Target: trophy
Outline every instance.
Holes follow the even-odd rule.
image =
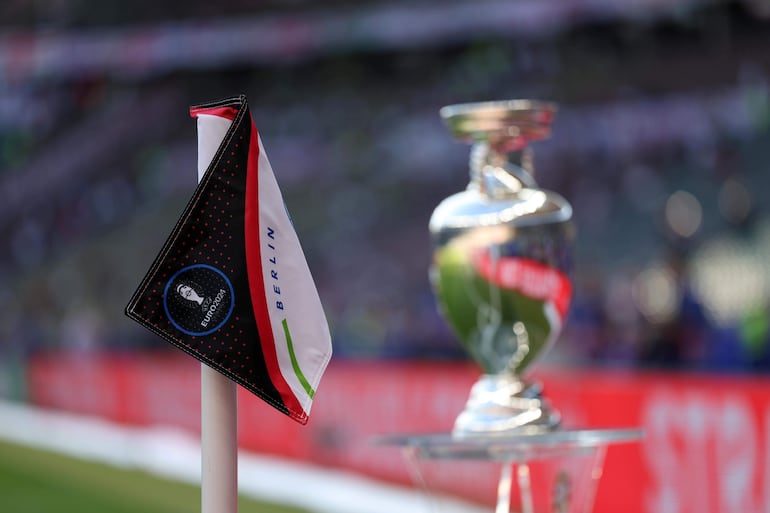
[[[520,100],[458,104],[442,108],[440,114],[456,138],[473,144],[470,154],[470,182],[466,189],[443,200],[435,209],[429,223],[433,247],[430,279],[440,310],[469,355],[484,371],[472,387],[465,408],[457,417],[451,433],[425,434],[399,434],[377,437],[377,444],[401,446],[414,481],[428,492],[439,491],[473,498],[482,503],[493,497],[495,513],[590,513],[607,446],[639,439],[642,433],[636,429],[563,429],[559,415],[543,396],[540,384],[527,381],[527,373],[558,339],[567,315],[572,295],[570,272],[574,231],[571,205],[559,194],[539,188],[534,179],[533,155],[529,143],[548,138],[557,107],[552,103]],[[440,511],[453,511],[444,501]]]
[[[434,249],[430,277],[441,311],[471,358],[480,365],[484,373],[472,388],[465,409],[456,420],[452,434],[457,437],[504,435],[513,432],[541,432],[555,429],[559,424],[559,415],[542,396],[539,384],[527,382],[524,377],[533,364],[546,353],[559,336],[567,314],[572,293],[570,277],[571,248],[574,237],[571,206],[561,195],[539,188],[534,180],[533,158],[529,143],[547,138],[557,108],[553,103],[518,100],[451,105],[441,109],[440,114],[455,137],[473,144],[470,159],[470,183],[466,189],[443,200],[433,212],[429,225]]]

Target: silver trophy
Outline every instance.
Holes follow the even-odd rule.
[[[470,356],[484,371],[472,388],[464,410],[456,418],[452,433],[400,434],[377,437],[377,444],[401,446],[414,480],[432,496],[440,510],[452,510],[434,492],[494,500],[494,513],[588,513],[592,510],[597,482],[601,475],[607,446],[638,440],[642,433],[636,429],[566,429],[560,426],[560,417],[541,394],[541,387],[527,379],[527,373],[558,339],[565,321],[572,296],[570,273],[574,234],[571,205],[561,196],[536,186],[530,143],[548,138],[557,107],[551,103],[517,100],[461,104],[444,107],[440,113],[455,137],[473,144],[470,159],[470,182],[466,190],[446,198],[436,208],[429,223],[434,249],[430,278],[440,309]]]
[[[560,418],[541,394],[540,385],[526,381],[527,371],[558,339],[565,321],[572,294],[570,275],[572,242],[574,238],[571,206],[561,195],[539,188],[534,179],[533,160],[530,143],[548,138],[557,107],[551,103],[520,100],[451,105],[441,109],[440,114],[455,137],[472,144],[470,159],[470,182],[467,189],[442,200],[429,220],[434,252],[429,277],[441,311],[471,358],[480,365],[484,373],[472,388],[465,409],[456,420],[452,434],[456,437],[465,437],[547,432],[558,427]]]

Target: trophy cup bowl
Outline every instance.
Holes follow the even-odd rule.
[[[558,338],[567,315],[572,294],[570,275],[572,242],[574,238],[571,206],[561,195],[538,187],[534,177],[530,143],[547,138],[557,109],[552,103],[523,100],[512,100],[459,104],[442,108],[440,114],[455,138],[472,144],[470,159],[470,183],[466,189],[443,200],[432,213],[429,226],[433,248],[430,281],[441,312],[468,354],[483,369],[483,374],[473,386],[465,408],[456,419],[452,434],[456,437],[488,436],[548,431],[559,427],[559,415],[542,396],[539,384],[526,381],[526,373],[548,350]]]

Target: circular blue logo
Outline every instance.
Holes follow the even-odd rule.
[[[169,279],[164,290],[163,301],[165,312],[172,324],[179,330],[188,335],[199,336],[211,334],[223,326],[232,313],[234,306],[234,292],[231,282],[223,272],[212,266],[205,264],[195,264],[179,270]]]

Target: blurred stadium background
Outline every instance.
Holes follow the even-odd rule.
[[[174,358],[171,347],[122,316],[124,307],[195,187],[196,133],[187,106],[245,92],[319,288],[333,334],[336,362],[344,366],[428,362],[463,365],[465,356],[438,315],[428,285],[428,217],[440,200],[466,186],[468,147],[453,141],[437,116],[440,106],[459,102],[514,98],[548,99],[560,103],[552,138],[535,146],[536,178],[543,187],[561,192],[574,206],[578,231],[575,264],[576,295],[566,333],[547,359],[548,367],[577,369],[582,377],[610,372],[633,377],[654,375],[664,384],[698,372],[689,387],[728,377],[737,396],[764,383],[770,360],[770,94],[770,4],[765,0],[517,0],[313,3],[306,0],[187,2],[60,0],[7,0],[0,4],[0,239],[0,386],[0,397],[60,409],[85,394],[50,362],[76,359],[75,369],[89,358],[106,358],[105,368],[147,357]],[[761,451],[755,461],[767,461],[765,402],[748,393],[753,434]],[[757,509],[770,472],[752,459],[749,499]],[[638,505],[634,511],[664,511],[649,504],[667,504],[665,511],[690,511],[693,503],[661,500]],[[319,436],[328,448],[342,442],[325,430]],[[698,408],[687,429],[705,423]],[[51,388],[74,398],[51,398]],[[317,463],[339,464],[323,453]],[[710,511],[734,511],[715,504]]]

